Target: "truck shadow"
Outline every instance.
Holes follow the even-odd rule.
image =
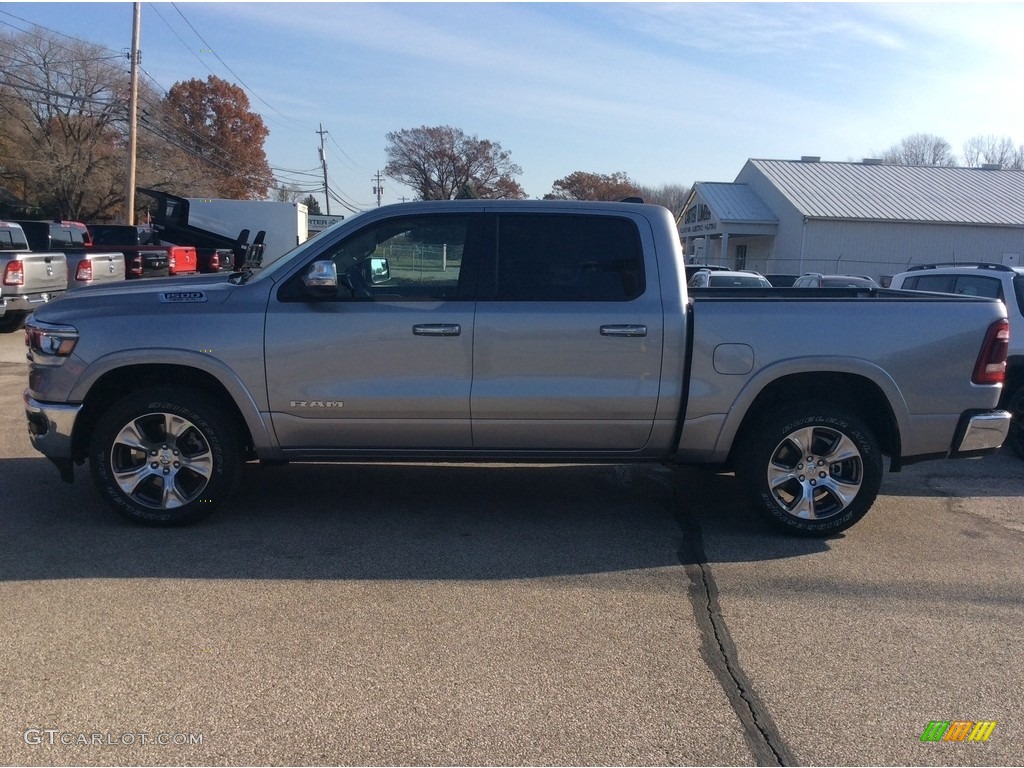
[[[829,549],[828,541],[795,539],[774,533],[742,505],[733,479],[699,471],[633,466],[299,465],[275,467],[246,466],[237,497],[207,520],[189,527],[165,529],[138,526],[115,516],[93,490],[86,466],[77,469],[75,485],[62,484],[46,459],[0,459],[0,485],[4,490],[6,540],[0,558],[0,579],[129,578],[393,580],[414,579],[461,580],[524,579],[631,571],[679,566],[692,536],[728,539],[728,560],[744,561],[797,557]]]

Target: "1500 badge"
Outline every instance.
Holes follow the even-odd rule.
[[[290,402],[290,407],[297,408],[342,408],[344,404],[343,401],[322,401],[318,400],[308,401],[300,401],[294,400]]]
[[[161,292],[160,297],[160,303],[182,303],[207,302],[207,297],[204,291],[179,291],[177,292]]]

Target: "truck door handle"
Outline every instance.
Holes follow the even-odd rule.
[[[423,336],[460,336],[462,327],[458,324],[419,324],[413,326],[413,334]]]
[[[647,325],[631,324],[625,325],[601,325],[600,330],[601,336],[628,337],[645,337],[647,334]]]

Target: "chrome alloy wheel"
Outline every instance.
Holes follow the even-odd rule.
[[[189,420],[171,413],[149,413],[132,419],[120,429],[113,441],[110,451],[110,465],[114,480],[124,494],[138,504],[153,509],[173,509],[189,503],[203,493],[210,481],[214,466],[213,452],[207,439],[199,428]]]
[[[841,431],[818,425],[797,430],[786,436],[772,452],[767,471],[768,488],[776,501],[794,517],[812,520],[830,518],[842,512],[856,499],[864,480],[864,467],[862,455],[856,444]]]

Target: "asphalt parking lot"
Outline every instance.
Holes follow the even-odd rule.
[[[220,513],[196,527],[156,531],[121,522],[99,501],[82,466],[71,486],[29,444],[21,401],[27,371],[21,334],[0,334],[0,702],[0,763],[7,765],[269,764],[576,765],[1019,765],[1024,763],[1024,566],[1024,462],[1006,452],[979,461],[931,462],[886,476],[876,508],[848,533],[825,541],[778,536],[742,505],[732,477],[656,467],[248,466],[242,492]],[[996,722],[987,741],[921,741],[923,732],[934,721]]]

